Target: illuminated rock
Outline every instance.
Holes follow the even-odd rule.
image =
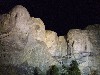
[[[68,45],[69,45],[71,49],[71,54],[73,52],[74,53],[85,52],[90,51],[89,47],[90,49],[90,45],[88,48],[89,43],[87,42],[89,42],[87,30],[73,29],[69,31],[67,35],[68,35],[67,42],[68,40]]]
[[[92,62],[89,62],[89,67],[90,65],[92,70],[96,70],[98,74],[99,75],[100,75],[100,25],[98,24],[94,24],[96,25],[89,25],[86,29],[88,30],[88,34],[89,40],[92,45],[91,50],[91,54],[89,58],[89,60]]]
[[[88,25],[86,28],[86,30],[100,30],[100,24],[96,24],[92,25]]]
[[[46,70],[45,71],[49,68],[50,65],[59,65],[60,62],[61,66],[63,64],[67,65],[71,63],[69,62],[74,59],[79,63],[79,68],[80,68],[83,75],[88,75],[91,70],[96,70],[98,71],[98,75],[100,75],[100,35],[100,25],[96,24],[97,25],[88,26],[85,30],[77,29],[70,29],[66,37],[62,36],[60,36],[58,37],[56,32],[49,30],[45,30],[45,28],[44,24],[40,18],[38,18],[30,17],[30,15],[26,8],[25,8],[22,6],[18,5],[8,14],[6,14],[0,15],[0,65],[4,64],[7,65],[12,65],[17,66],[27,62],[28,65],[34,67],[38,67],[42,70]]]
[[[28,63],[31,65],[38,67],[43,71],[47,71],[45,70],[49,69],[49,66],[54,65],[59,65],[59,63],[53,58],[52,58],[51,54],[47,51],[47,47],[45,43],[43,41],[39,41],[38,40],[34,41],[35,42],[31,45],[32,49],[31,47],[32,51],[30,57],[30,59],[28,59]],[[33,45],[34,45],[34,46],[33,47]]]
[[[13,9],[12,10],[9,14],[6,14],[6,16],[2,16],[1,20],[0,21],[0,26],[1,26],[0,28],[4,30],[1,31],[0,40],[1,45],[0,48],[1,48],[0,51],[1,54],[0,55],[1,58],[0,59],[1,62],[0,63],[5,64],[19,64],[25,61],[25,59],[26,61],[25,56],[28,56],[23,54],[28,52],[24,50],[25,45],[27,44],[28,38],[28,33],[27,33],[29,29],[29,25],[28,27],[27,22],[30,16],[29,15],[26,9],[26,8],[23,7],[18,5],[19,6],[17,6]]]
[[[33,34],[35,34],[34,38],[38,40],[46,42],[45,41],[45,26],[43,22],[40,18],[33,18],[32,16],[32,20],[33,24],[32,22],[33,30]],[[31,25],[30,23],[29,25]]]
[[[45,44],[45,27],[43,23],[39,18],[35,18],[31,17],[30,16],[27,10],[27,9],[22,6],[19,5],[17,6],[8,14],[3,15],[0,21],[0,26],[2,30],[0,30],[0,65],[4,64],[7,65],[11,64],[12,65],[20,65],[25,62],[29,63],[27,64],[35,67],[40,67],[40,69],[47,71],[44,69],[46,69],[51,65],[59,64],[53,59],[53,58],[47,50],[47,48]]]
[[[58,47],[58,38],[57,33],[49,30],[46,30],[46,35],[45,33],[46,37],[45,39],[46,41],[45,42],[48,48],[48,50],[51,54],[53,56],[57,56],[59,54],[57,53]]]
[[[63,56],[62,57],[67,55],[67,45],[66,38],[63,36],[59,36],[58,39],[59,43],[58,44],[59,51],[57,52],[59,52],[59,56]]]
[[[71,56],[72,60],[77,60],[78,64],[79,62],[79,67],[81,70],[82,72],[85,66],[86,68],[89,64],[87,63],[89,62],[88,58],[91,48],[90,50],[91,43],[89,42],[88,35],[86,30],[74,29],[73,29],[69,31],[67,35],[68,35],[67,42],[68,40],[68,51],[71,51],[69,53]]]
[[[99,62],[100,64],[99,56],[100,52],[99,48],[100,50],[99,42],[100,44],[100,38],[99,40],[100,34],[100,30],[98,30],[98,26],[95,26],[96,25],[92,26],[87,27],[87,28],[86,30],[74,29],[70,30],[67,35],[68,39],[67,37],[68,46],[68,50],[71,57],[71,60],[77,60],[77,61],[79,64],[79,68],[80,68],[82,73],[84,74],[82,75],[87,75],[92,71],[90,70],[95,70],[99,71],[100,67],[98,66],[100,66]],[[97,27],[97,29],[95,28]]]

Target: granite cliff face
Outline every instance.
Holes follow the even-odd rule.
[[[2,16],[0,21],[1,29],[0,34],[1,32],[0,39],[0,63],[1,63],[0,65],[4,64],[8,65],[9,64],[16,65],[20,65],[25,62],[29,63],[27,64],[35,67],[39,67],[43,70],[46,69],[51,65],[58,64],[58,62],[56,62],[56,59],[55,61],[47,50],[47,47],[45,43],[45,28],[43,23],[40,19],[36,18],[37,19],[30,17],[30,16],[28,12],[27,13],[27,9],[22,6],[18,6],[20,5],[17,6],[13,9],[12,10],[10,13]]]
[[[58,44],[58,38],[57,33],[49,30],[46,30],[46,38],[45,36],[46,41],[47,42],[45,42],[48,48],[49,53],[50,52],[52,56],[57,56]]]
[[[53,31],[49,30],[45,30],[45,26],[42,20],[38,18],[30,17],[30,16],[26,8],[22,6],[18,5],[9,12],[9,14],[4,14],[0,16],[0,65],[10,65],[19,66],[26,62],[27,62],[27,65],[35,67],[39,67],[42,71],[46,70],[50,67],[48,66],[55,65],[60,66],[63,64],[67,66],[69,66],[69,62],[70,64],[71,60],[75,60],[79,63],[79,67],[83,75],[88,75],[92,70],[96,70],[98,73],[98,75],[100,74],[100,33],[100,26],[96,24],[97,25],[91,25],[87,27],[87,28],[83,30],[79,29],[71,29],[66,36],[57,36],[57,33]]]
[[[90,59],[92,64],[89,65],[93,67],[92,68],[98,69],[99,75],[100,73],[100,25],[96,24],[97,25],[87,27],[87,29],[89,33],[88,34],[90,43],[92,44],[91,51],[91,56],[93,56],[88,59]]]
[[[100,57],[99,59],[100,55],[100,45],[99,47],[100,43],[100,38],[99,40],[100,34],[100,29],[99,31],[100,26],[98,25],[90,25],[92,26],[88,26],[85,30],[75,29],[70,30],[67,35],[69,37],[67,38],[68,44],[68,50],[71,52],[69,52],[71,55],[71,59],[69,60],[73,60],[73,59],[77,60],[77,61],[79,64],[79,68],[80,68],[82,73],[84,74],[82,75],[88,75],[91,71],[95,70],[98,71],[98,75],[100,74],[100,69],[99,71],[100,67],[100,59],[99,61]]]
[[[92,46],[92,45],[89,40],[87,30],[74,29],[69,31],[67,41],[68,39],[68,47],[69,45],[68,50],[71,52],[69,52],[71,55],[71,60],[76,59],[74,60],[78,60],[76,61],[80,64],[79,67],[81,70],[82,71],[86,73],[90,63],[90,60],[88,58],[90,54]],[[89,73],[85,74],[86,75]]]

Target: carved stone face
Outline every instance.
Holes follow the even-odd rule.
[[[1,16],[0,17],[0,34],[7,34],[8,33],[15,27],[16,23],[16,14],[15,16],[11,16],[11,14],[5,14]]]
[[[10,15],[8,13],[7,15],[3,15],[1,18],[0,23],[0,32],[1,34],[5,34],[9,32],[12,28],[9,23],[10,23]]]

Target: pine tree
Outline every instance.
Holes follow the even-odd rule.
[[[47,71],[47,75],[59,75],[59,70],[56,65],[52,65],[54,66],[51,66],[49,70]]]
[[[81,73],[78,67],[78,64],[76,60],[72,60],[72,64],[71,62],[69,70],[69,75],[81,75]]]

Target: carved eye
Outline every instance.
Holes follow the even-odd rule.
[[[36,25],[35,29],[38,30],[40,29],[40,26],[38,25]]]
[[[15,17],[17,20],[18,15],[16,13]]]

